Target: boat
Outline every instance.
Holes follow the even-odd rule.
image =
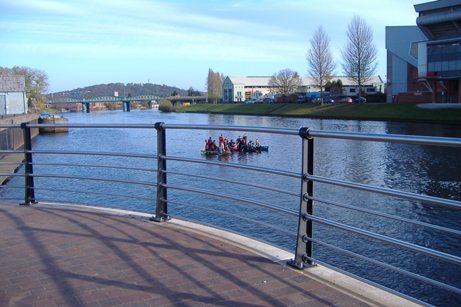
[[[68,124],[68,119],[62,116],[53,114],[48,114],[44,113],[39,116],[38,121],[39,124],[62,124],[60,125]],[[65,127],[41,127],[38,132],[42,134],[47,133],[67,133],[69,128]]]
[[[200,151],[202,155],[228,155],[234,152],[245,153],[253,153],[268,152],[269,148],[269,146],[264,146],[252,147],[250,148],[246,146],[244,146],[240,151],[235,148],[230,148],[232,149],[224,152],[202,150]]]

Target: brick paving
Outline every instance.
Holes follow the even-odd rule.
[[[170,223],[158,224],[142,219],[89,210],[81,210],[70,207],[36,205],[29,207],[2,204],[0,208],[0,306],[107,306],[111,305],[134,306],[290,306],[362,306],[366,304],[284,266],[252,253],[233,244],[188,231]]]

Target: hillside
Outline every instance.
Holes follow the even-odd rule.
[[[147,83],[142,84],[130,83],[126,84],[122,83],[112,83],[108,84],[102,84],[89,86],[68,91],[58,92],[52,94],[55,99],[62,97],[72,97],[89,98],[97,96],[114,96],[114,92],[118,92],[118,96],[122,97],[130,95],[133,96],[151,94],[163,97],[171,96],[173,92],[175,92],[182,96],[186,96],[189,92],[186,90],[180,89],[176,87]]]

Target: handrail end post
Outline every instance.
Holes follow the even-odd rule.
[[[308,127],[301,127],[299,130],[298,135],[303,139],[310,139],[313,137],[311,136],[310,135],[310,128]]]

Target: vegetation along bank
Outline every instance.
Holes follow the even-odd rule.
[[[176,112],[203,113],[230,114],[247,115],[278,116],[312,118],[339,119],[371,120],[394,121],[425,122],[456,124],[461,124],[461,108],[446,108],[426,109],[420,108],[415,104],[326,104],[322,105],[318,104],[305,104],[198,104],[178,107]]]

